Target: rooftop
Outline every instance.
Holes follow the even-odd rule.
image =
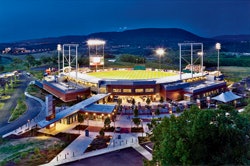
[[[111,94],[98,94],[96,95],[91,97],[83,101],[76,104],[71,107],[67,108],[56,114],[55,118],[49,121],[45,120],[38,122],[38,125],[43,128],[60,120],[61,119],[73,114],[81,110],[85,110],[86,107],[87,111],[89,107],[90,108],[92,109],[96,107],[97,108],[102,111],[104,111],[108,112],[113,107],[110,105],[105,105],[106,107],[102,108],[107,110],[101,110],[101,108],[97,106],[87,107],[94,103]],[[98,104],[93,104],[96,105]]]

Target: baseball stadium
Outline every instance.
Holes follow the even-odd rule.
[[[64,44],[63,47],[58,46],[58,75],[48,75],[41,81],[35,81],[36,85],[50,93],[54,97],[66,102],[75,101],[79,101],[78,104],[60,112],[55,117],[55,109],[52,107],[47,109],[47,119],[39,123],[40,127],[46,127],[58,121],[62,121],[66,118],[65,123],[69,124],[76,120],[77,113],[99,115],[102,119],[106,116],[112,116],[116,111],[115,105],[109,105],[110,102],[115,103],[119,98],[128,101],[134,98],[139,99],[143,102],[148,98],[152,101],[155,102],[162,100],[169,101],[183,101],[187,102],[206,101],[208,96],[214,96],[226,90],[226,84],[218,75],[219,71],[212,73],[205,72],[203,65],[203,58],[201,55],[201,64],[195,65],[192,58],[192,60],[188,66],[190,68],[185,67],[191,72],[184,72],[181,60],[185,58],[180,52],[180,62],[179,71],[148,68],[144,66],[136,66],[133,68],[106,68],[104,65],[104,41],[94,40],[88,41],[89,49],[89,54],[90,60],[89,67],[80,68],[77,64],[77,44]],[[191,43],[191,44],[201,46],[199,51],[203,52],[203,47],[202,43]],[[198,53],[191,48],[191,56]],[[47,105],[51,105],[52,99],[48,99]],[[186,43],[178,45],[186,46]],[[70,50],[75,47],[75,51]],[[61,57],[60,53],[61,51],[63,55]],[[92,49],[94,50],[92,54]]]

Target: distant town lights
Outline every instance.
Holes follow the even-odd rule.
[[[91,46],[94,45],[94,46],[99,45],[105,45],[106,42],[102,40],[95,39],[91,39],[87,41],[87,45]]]

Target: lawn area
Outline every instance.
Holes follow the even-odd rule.
[[[130,80],[141,79],[152,79],[165,77],[169,76],[173,76],[177,74],[169,72],[154,71],[138,70],[137,70],[117,70],[113,71],[109,71],[99,72],[87,73],[88,75],[93,76],[98,78],[115,79],[126,79]]]
[[[0,101],[3,101],[11,98],[11,96],[9,95],[5,95],[0,97]]]
[[[57,145],[58,144],[62,144],[59,139],[51,137],[48,137],[42,136],[40,137],[29,137],[20,139],[16,139],[5,141],[4,142],[0,144],[0,161],[5,161],[5,162],[2,163],[0,162],[0,165],[6,163],[6,161],[9,161],[9,160],[16,164],[18,163],[25,158],[30,157],[30,160],[32,157],[33,161],[35,159],[34,156],[36,155],[31,156],[30,153],[34,153],[32,152],[36,149],[42,150],[46,148],[51,146],[55,146],[55,141]]]
[[[224,66],[220,67],[220,69],[222,73],[223,74],[227,77],[225,78],[233,81],[239,81],[243,78],[249,76],[250,76],[250,67],[245,67],[229,66]]]
[[[5,103],[0,103],[0,110],[3,108],[4,104]]]
[[[45,134],[37,132],[37,129],[32,129],[32,130],[17,136],[18,135],[11,135],[4,139],[0,139],[0,166],[8,166],[12,165],[19,166],[31,166],[44,164],[50,161],[61,151],[74,140],[80,135],[76,134],[60,133],[54,136],[45,136]]]
[[[11,118],[9,120],[10,122],[13,121],[17,119],[22,115],[24,114],[22,113],[25,113],[27,109],[27,105],[26,104],[23,100],[19,99],[17,103],[17,104],[16,108],[12,111]]]

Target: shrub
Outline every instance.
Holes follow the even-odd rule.
[[[34,148],[34,152],[36,155],[40,154],[40,149],[37,147]]]
[[[20,162],[20,158],[15,158],[14,161],[15,164],[18,164]]]
[[[103,137],[104,137],[105,133],[103,129],[102,128],[99,132],[99,135]]]
[[[22,157],[20,158],[26,158],[28,154],[28,152],[22,152],[20,156]]]

